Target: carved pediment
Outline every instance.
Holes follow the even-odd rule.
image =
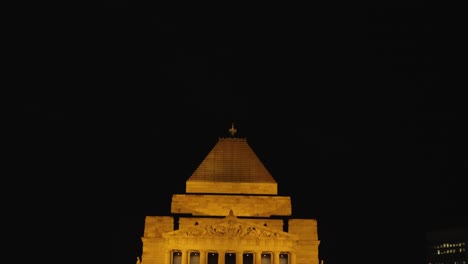
[[[163,233],[163,237],[230,237],[253,238],[274,238],[291,239],[295,240],[297,239],[296,235],[271,229],[267,227],[251,223],[238,221],[236,217],[227,217],[212,225],[203,225],[186,228],[169,232]]]

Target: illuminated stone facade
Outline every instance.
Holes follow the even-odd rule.
[[[186,194],[173,194],[171,205],[171,216],[146,216],[143,243],[142,264],[313,264],[319,264],[318,251],[319,242],[317,231],[317,223],[315,219],[297,219],[289,218],[292,214],[290,196],[278,196],[276,182],[243,137],[221,138],[186,182]]]

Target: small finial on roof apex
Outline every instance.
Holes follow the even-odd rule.
[[[232,125],[230,129],[229,130],[230,135],[231,133],[231,137],[234,137],[234,135],[237,131],[234,127],[234,123],[232,123]]]

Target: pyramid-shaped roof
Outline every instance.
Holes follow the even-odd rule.
[[[186,193],[222,193],[255,194],[277,194],[277,183],[244,138],[229,137],[227,138],[220,138],[213,148],[186,182]]]

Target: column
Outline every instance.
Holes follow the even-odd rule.
[[[255,252],[254,257],[254,263],[257,264],[261,264],[262,252],[260,251],[261,252],[257,252],[259,251]]]
[[[290,252],[289,254],[291,259],[290,262],[290,264],[296,264],[296,253],[294,252]]]
[[[205,251],[201,251],[200,249],[200,264],[206,264],[207,260],[206,261],[206,256],[207,252]]]
[[[227,252],[223,251],[218,251],[218,264],[225,264],[225,253]]]
[[[172,252],[172,250],[168,249],[170,250],[166,250],[164,261],[164,264],[171,264]]]
[[[279,264],[280,262],[280,252],[274,251],[273,254],[273,264]]]
[[[236,256],[236,264],[242,264],[243,262],[243,252],[239,251],[237,251],[235,252]]]
[[[188,259],[189,257],[186,250],[182,250],[182,254],[181,259],[181,261],[182,259],[181,264],[186,264],[188,263]]]

